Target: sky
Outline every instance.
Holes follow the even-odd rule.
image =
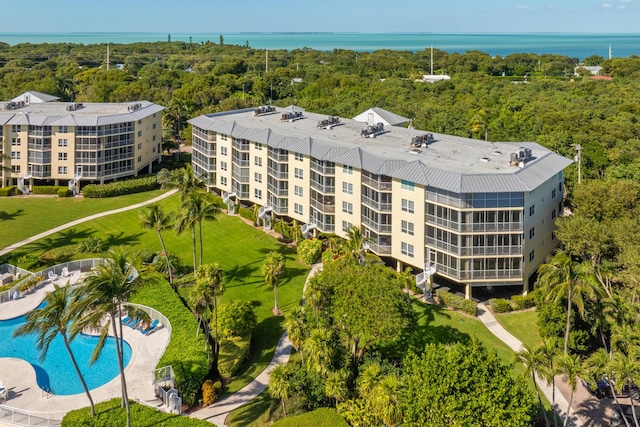
[[[640,0],[442,0],[438,1],[428,0],[323,0],[319,1],[297,0],[35,0],[0,0],[2,13],[0,33],[5,32],[145,32],[182,34],[249,32],[352,32],[375,33],[399,32],[464,33],[520,33],[543,32],[593,33],[640,33]]]

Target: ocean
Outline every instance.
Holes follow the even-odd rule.
[[[581,59],[593,55],[598,55],[608,58],[610,45],[612,57],[627,57],[633,54],[640,55],[640,34],[547,33],[507,34],[465,34],[403,33],[275,33],[269,33],[171,34],[171,41],[181,41],[199,43],[209,41],[218,43],[222,34],[225,44],[248,45],[260,49],[286,49],[290,50],[305,47],[323,51],[342,49],[364,52],[369,52],[382,49],[403,50],[417,52],[432,47],[451,53],[462,53],[474,50],[488,53],[493,56],[517,53],[558,54]],[[168,40],[168,34],[164,33],[0,33],[0,41],[12,45],[23,43],[77,43],[82,44],[152,42]]]

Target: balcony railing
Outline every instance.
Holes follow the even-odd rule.
[[[203,145],[195,144],[192,145],[192,146],[194,150],[201,153],[206,156],[211,157],[217,156],[216,155],[216,149],[210,149]]]
[[[324,185],[316,181],[312,180],[311,181],[311,187],[315,190],[321,193],[326,194],[335,194],[335,185]]]
[[[383,191],[390,192],[392,189],[392,181],[383,181],[375,180],[368,176],[364,175],[362,177],[362,183],[378,191]]]
[[[497,223],[484,223],[462,224],[461,229],[462,232],[498,232],[523,231],[523,224],[520,222],[501,222]]]
[[[277,187],[271,184],[268,184],[267,187],[269,192],[279,197],[287,197],[288,195],[288,187]]]
[[[368,243],[369,247],[372,252],[377,255],[390,255],[391,253],[392,247],[389,245],[383,245],[375,243]]]
[[[232,178],[241,183],[248,183],[250,182],[249,173],[249,169],[241,169],[239,170],[235,168],[233,168],[232,174]]]
[[[369,218],[363,216],[362,220],[362,224],[366,226],[370,229],[379,233],[390,234],[392,229],[392,228],[391,224],[381,224],[374,221]]]
[[[490,246],[486,247],[482,247],[462,248],[461,255],[466,256],[482,256],[505,255],[522,255],[523,251],[521,246]]]
[[[281,153],[277,152],[272,151],[274,150],[269,150],[268,154],[268,158],[276,161],[280,163],[287,163],[288,161],[288,152]]]
[[[368,197],[364,196],[362,196],[362,203],[371,208],[379,212],[391,212],[392,208],[392,204],[390,203],[385,203],[376,201]]]
[[[240,167],[248,167],[250,166],[250,162],[248,158],[246,159],[242,159],[234,156],[232,159],[233,164]]]
[[[288,178],[288,170],[281,171],[268,166],[267,170],[268,174],[273,177],[279,180],[287,180]]]
[[[438,240],[434,238],[430,237],[426,237],[426,245],[435,248],[442,250],[451,254],[460,255],[460,247],[456,245]]]
[[[250,143],[246,140],[242,140],[234,139],[232,143],[232,147],[238,150],[243,151],[249,151],[250,147]]]
[[[519,269],[515,269],[511,270],[492,270],[470,271],[464,271],[460,272],[459,277],[460,280],[474,280],[478,281],[483,280],[494,280],[517,279],[522,279],[523,277],[522,271]]]
[[[197,165],[201,167],[203,169],[209,171],[215,171],[216,169],[216,163],[214,159],[210,159],[209,161],[202,160],[195,157],[192,157],[192,162]]]
[[[311,170],[315,171],[323,175],[335,175],[335,166],[323,166],[313,161],[311,161]]]
[[[312,199],[310,203],[311,205],[319,211],[323,213],[335,213],[335,204],[331,202],[326,202],[324,203],[318,200],[316,200]]]

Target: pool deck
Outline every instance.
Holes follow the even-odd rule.
[[[37,384],[35,371],[29,363],[21,359],[9,358],[0,358],[0,377],[8,391],[7,401],[1,406],[16,408],[26,411],[59,413],[61,418],[63,414],[71,410],[88,406],[88,400],[84,393],[66,396],[48,395],[42,391]],[[151,402],[156,400],[153,384],[153,370],[170,339],[170,334],[166,328],[162,328],[146,336],[128,327],[123,327],[124,338],[132,348],[131,359],[125,370],[129,399]],[[53,283],[48,283],[17,300],[0,304],[0,320],[10,319],[27,313],[39,306],[47,294],[54,289]],[[119,375],[110,382],[90,392],[95,403],[121,396],[120,379]],[[55,283],[59,285],[65,285],[79,281],[82,276],[77,272],[74,276],[58,279]],[[0,410],[0,425],[4,421]]]

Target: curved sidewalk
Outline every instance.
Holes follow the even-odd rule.
[[[496,319],[484,303],[478,303],[478,317],[483,323],[494,335],[508,346],[516,353],[524,349],[523,343],[507,331]],[[559,416],[563,419],[565,415],[568,406],[568,402],[556,385],[555,395],[556,407]],[[552,395],[553,391],[552,387],[536,375],[536,383],[549,402],[553,400]],[[572,408],[571,415],[572,413],[568,426],[581,427],[584,425]]]
[[[43,232],[8,246],[0,251],[0,256],[4,255],[18,248],[58,232],[73,226],[102,217],[135,209],[160,201],[174,194],[179,190],[173,189],[159,196],[149,200],[132,205],[116,209],[95,214],[75,220]]]
[[[192,417],[208,421],[218,426],[226,426],[225,421],[230,412],[246,404],[255,398],[267,388],[271,371],[278,365],[286,364],[289,359],[292,346],[285,330],[279,340],[273,358],[267,367],[251,382],[239,391],[224,398],[207,407],[190,414]],[[322,263],[313,265],[305,281],[304,290],[309,281],[316,273],[322,269]],[[301,304],[304,304],[304,296]]]

